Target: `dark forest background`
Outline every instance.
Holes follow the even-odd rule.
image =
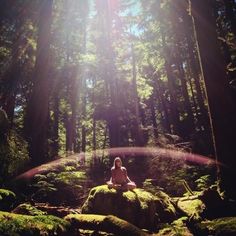
[[[32,167],[75,153],[88,153],[115,147],[160,147],[191,152],[210,157],[226,165],[218,168],[221,188],[231,197],[235,197],[232,180],[235,176],[236,158],[236,15],[236,2],[232,0],[205,1],[201,0],[138,0],[96,0],[92,1],[78,0],[0,0],[0,146],[0,169],[1,183]],[[144,163],[141,157],[132,163],[141,168]],[[101,162],[105,161],[104,153],[101,158]]]

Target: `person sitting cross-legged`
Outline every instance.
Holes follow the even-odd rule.
[[[116,157],[114,161],[113,167],[111,169],[111,177],[110,181],[107,182],[109,188],[113,188],[119,190],[125,190],[123,191],[129,190],[133,190],[135,187],[136,189],[136,184],[132,181],[130,179],[127,174],[127,172],[126,168],[122,166],[122,162],[120,158],[121,157]]]

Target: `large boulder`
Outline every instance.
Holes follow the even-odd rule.
[[[151,230],[156,229],[158,223],[162,223],[171,222],[176,218],[176,214],[175,209],[168,197],[164,193],[159,195],[158,197],[142,189],[136,189],[132,191],[128,191],[124,192],[113,189],[109,189],[106,184],[101,186],[95,187],[90,191],[88,198],[82,207],[82,213],[87,214],[114,215],[131,223],[139,227]]]

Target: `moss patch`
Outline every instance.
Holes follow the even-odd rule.
[[[199,219],[200,217],[201,212],[203,211],[205,206],[201,200],[197,199],[187,199],[183,198],[178,201],[177,206],[188,216],[195,219]]]
[[[5,212],[0,212],[0,235],[19,236],[26,236],[24,235],[31,236],[45,236],[62,235],[62,233],[66,231],[66,230],[69,226],[69,222],[54,216],[28,216],[24,215]]]
[[[71,222],[72,228],[74,228],[75,233],[77,229],[87,229],[99,231],[104,232],[112,233],[115,235],[121,235],[138,236],[147,235],[147,234],[135,226],[129,223],[128,222],[111,215],[105,216],[101,215],[89,214],[73,214],[66,216],[65,219]]]
[[[165,224],[161,225],[160,229],[157,235],[160,236],[193,236],[193,235],[189,230],[186,225],[187,217],[182,217],[169,224]]]
[[[94,188],[90,190],[89,196],[82,208],[82,213],[89,214],[110,215],[114,215],[131,223],[141,228],[145,228],[151,230],[155,229],[159,222],[170,222],[175,219],[176,212],[174,206],[164,198],[160,198],[142,189],[136,189],[132,191],[127,191],[123,192],[108,188],[107,185],[103,185]]]
[[[236,217],[223,217],[225,218],[220,218],[210,221],[204,221],[198,224],[197,225],[197,231],[202,235],[208,235],[227,236],[235,236],[236,234]]]

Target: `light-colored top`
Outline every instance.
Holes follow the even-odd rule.
[[[127,171],[125,167],[117,168],[112,167],[111,170],[111,175],[112,173],[111,179],[112,183],[117,184],[124,184],[128,182]]]

